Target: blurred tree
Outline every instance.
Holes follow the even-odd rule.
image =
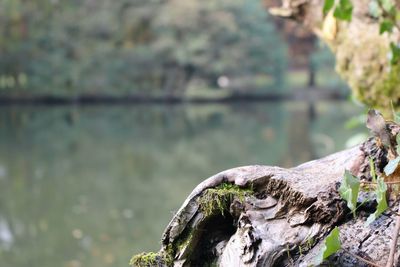
[[[0,3],[0,86],[4,94],[96,94],[100,93],[115,94],[139,93],[144,94],[182,94],[190,81],[194,78],[204,80],[210,87],[214,87],[219,76],[239,77],[262,74],[271,76],[276,86],[280,86],[283,80],[286,61],[285,45],[276,33],[263,8],[260,0],[219,0],[203,1],[151,0],[119,1],[103,0],[68,1],[50,0],[5,0]]]
[[[165,55],[164,64],[173,73],[169,75],[176,83],[168,86],[167,91],[171,88],[177,89],[185,87],[185,82],[193,76],[202,77],[212,83],[217,81],[218,76],[244,76],[259,73],[272,74],[277,85],[281,85],[285,64],[285,47],[279,38],[274,37],[274,29],[271,24],[267,24],[267,15],[262,9],[259,1],[250,1],[236,0],[232,1],[222,0],[209,1],[205,4],[197,1],[187,1],[183,3],[177,0],[171,0],[165,6],[155,22],[158,40],[154,43],[155,49]]]

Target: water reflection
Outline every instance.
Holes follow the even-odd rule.
[[[13,242],[14,238],[11,231],[9,226],[5,220],[1,218],[0,219],[0,245],[4,250],[8,250],[10,249]]]
[[[76,267],[81,266],[127,266],[131,254],[146,250],[157,250],[162,230],[172,215],[195,185],[205,178],[219,171],[236,166],[252,164],[261,164],[290,166],[342,149],[346,140],[358,130],[349,131],[343,128],[344,121],[361,111],[346,103],[320,103],[315,106],[314,121],[309,115],[309,106],[299,101],[275,104],[241,104],[229,105],[106,107],[70,107],[0,108],[0,266]]]

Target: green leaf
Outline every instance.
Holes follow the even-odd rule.
[[[379,29],[380,34],[383,34],[385,32],[391,33],[393,29],[394,25],[393,22],[388,20],[385,20],[380,23],[380,31]]]
[[[334,13],[334,17],[335,17],[340,20],[349,21],[351,20],[352,16],[353,5],[352,4],[350,0],[340,0],[339,3],[335,9]]]
[[[347,170],[345,172],[343,181],[339,189],[340,196],[346,201],[347,205],[348,208],[352,211],[354,216],[355,216],[356,207],[358,196],[360,186],[360,182],[358,178],[354,176]]]
[[[381,12],[380,8],[379,7],[378,2],[376,0],[372,0],[371,2],[370,0],[369,7],[369,13],[372,17],[377,18],[380,16]]]
[[[387,176],[388,176],[394,173],[398,166],[400,161],[400,157],[396,157],[395,159],[389,161],[387,165],[385,166],[384,171]]]
[[[392,43],[394,42],[390,43],[391,55],[391,64],[394,65],[398,63],[400,59],[400,47],[394,43]]]
[[[331,10],[335,2],[335,0],[325,0],[323,8],[323,12],[324,16]]]
[[[394,7],[394,4],[392,0],[378,0],[381,2],[383,9],[387,12],[391,12]]]
[[[387,209],[388,205],[387,206],[386,196],[387,186],[382,178],[378,177],[377,182],[377,187],[375,193],[376,193],[377,207],[376,211],[367,218],[366,225],[368,225],[374,221]]]
[[[315,265],[319,265],[327,258],[331,255],[337,252],[341,247],[341,245],[339,231],[338,227],[335,227],[327,237],[324,242],[324,245],[316,259],[315,264]]]

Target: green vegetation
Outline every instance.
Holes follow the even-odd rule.
[[[200,207],[206,217],[208,217],[214,214],[220,214],[224,215],[225,211],[229,211],[229,205],[236,199],[243,202],[246,196],[252,194],[253,190],[246,188],[240,188],[239,186],[229,183],[224,183],[216,187],[205,190],[198,200]]]
[[[206,218],[217,214],[224,216],[225,212],[229,212],[229,206],[233,201],[234,199],[243,202],[246,196],[251,194],[253,190],[249,188],[241,188],[234,184],[225,182],[214,188],[210,188],[204,191],[203,194],[199,197],[198,202],[201,210]],[[174,241],[174,243],[168,247],[166,251],[162,251],[158,253],[151,252],[149,253],[143,253],[133,256],[130,262],[130,265],[138,267],[157,266],[161,265],[172,266],[175,253],[183,248],[193,240],[193,234],[191,229],[186,229],[179,239]]]
[[[350,21],[352,17],[352,13],[353,9],[352,2],[351,4],[350,0],[339,0],[338,4],[335,9],[334,12],[334,16],[339,19],[347,21]]]
[[[383,212],[387,210],[388,206],[386,198],[386,196],[387,186],[382,177],[377,177],[377,186],[375,191],[376,195],[377,207],[375,212],[371,214],[370,215],[367,219],[366,224],[368,225],[370,224],[378,218]]]
[[[326,259],[333,254],[340,250],[341,246],[339,231],[338,227],[335,227],[326,238],[324,242],[323,248],[321,250],[319,255],[318,256],[315,261],[315,265],[319,265]]]
[[[396,5],[394,0],[369,0],[369,12],[368,16],[371,20],[371,25],[375,24],[380,27],[371,26],[371,29],[368,34],[363,31],[358,32],[350,31],[347,22],[351,21],[353,15],[353,5],[354,1],[346,0],[335,1],[331,0],[325,0],[325,4],[322,11],[326,15],[331,11],[333,15],[339,22],[340,34],[338,34],[335,40],[329,42],[333,50],[336,51],[337,63],[336,69],[354,91],[354,95],[362,102],[366,105],[383,109],[388,109],[391,99],[397,107],[400,97],[399,76],[400,78],[400,48],[398,40],[398,33],[400,29],[400,10]],[[354,51],[359,51],[359,47],[363,48],[361,53],[354,53]]]
[[[347,170],[346,169],[343,181],[339,189],[340,196],[346,201],[348,208],[353,212],[354,218],[356,214],[355,214],[357,202],[358,195],[360,186],[360,182],[358,178],[354,176]]]
[[[400,135],[396,135],[396,154],[394,159],[389,160],[388,164],[384,168],[384,176],[377,176],[375,169],[375,165],[372,159],[370,157],[370,172],[372,179],[371,185],[372,183],[375,188],[375,194],[377,205],[375,212],[369,215],[365,223],[366,227],[376,220],[383,212],[387,211],[389,207],[387,198],[391,198],[387,191],[388,187],[387,183],[391,182],[392,189],[390,192],[391,195],[395,195],[398,199],[399,190],[392,190],[400,183],[398,175],[395,171],[399,168],[400,158],[399,154],[400,150]],[[359,179],[346,170],[345,172],[343,181],[339,189],[340,196],[346,201],[348,208],[353,212],[354,218],[356,214],[358,195],[359,195],[360,183]],[[325,240],[324,246],[320,254],[316,259],[316,264],[320,264],[331,255],[341,249],[339,233],[337,226]],[[393,109],[393,116],[398,124],[398,115]],[[396,250],[396,243],[393,243],[390,250]],[[389,209],[389,211],[393,213],[394,216],[400,216],[399,214]],[[393,259],[393,255],[388,260],[390,267],[390,263]],[[399,233],[395,231],[394,235],[398,235]],[[393,237],[393,240],[397,240],[397,237]],[[395,254],[391,251],[391,255]],[[358,259],[362,260],[364,259],[360,258]]]
[[[143,267],[154,266],[160,265],[165,263],[162,258],[162,257],[158,255],[159,254],[152,252],[148,252],[150,253],[143,253],[133,256],[129,264],[133,266]]]
[[[0,93],[18,95],[46,94],[55,95],[95,94],[102,93],[112,94],[173,95],[183,95],[188,88],[218,88],[217,79],[222,76],[227,77],[232,84],[237,79],[256,77],[267,77],[268,82],[263,84],[278,88],[282,87],[286,64],[286,46],[275,31],[274,25],[269,19],[260,0],[224,0],[200,1],[193,0],[181,1],[144,0],[130,1],[120,0],[81,1],[8,0],[0,2],[0,49],[1,53],[0,68]]]
[[[129,263],[131,266],[140,267],[165,266],[172,266],[173,262],[173,258],[169,255],[159,255],[159,253],[150,252],[148,253],[143,253],[133,256]]]
[[[355,218],[356,213],[358,194],[359,196],[360,183],[359,179],[346,170],[343,181],[339,189],[340,196],[346,201],[348,207],[352,212]],[[373,181],[376,185],[375,190],[377,205],[376,211],[367,218],[366,224],[368,225],[373,222],[377,218],[388,208],[386,197],[387,185],[382,177],[376,177],[376,174],[373,168],[371,168],[371,174]],[[369,165],[373,166],[373,163]],[[398,165],[394,168],[396,169]]]
[[[335,0],[325,0],[323,8],[323,14],[326,15],[334,6],[335,8],[334,9],[333,16],[341,20],[350,21],[352,17],[353,6],[350,0],[344,0],[336,1],[336,6],[335,4]]]
[[[391,0],[370,0],[369,5],[369,12],[371,16],[379,21],[380,26],[379,33],[383,35],[386,31],[389,34],[393,33],[395,28],[400,29],[400,10],[396,6],[395,1]],[[353,6],[350,0],[341,0],[336,3],[336,6],[334,0],[325,0],[323,8],[323,12],[325,15],[334,7],[334,11],[333,15],[338,19],[344,21],[350,21],[352,18]],[[390,62],[393,66],[399,64],[400,56],[400,48],[398,44],[391,42],[390,45]],[[395,73],[398,75],[398,72]]]

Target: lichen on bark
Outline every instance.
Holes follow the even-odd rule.
[[[388,35],[380,35],[376,25],[358,25],[358,31],[351,28],[347,29],[347,22],[340,22],[340,31],[335,40],[330,42],[330,46],[336,55],[336,70],[349,85],[353,90],[355,97],[364,103],[369,106],[386,108],[390,106],[392,100],[396,105],[400,100],[400,69],[399,65],[391,65],[390,60],[390,39]],[[360,28],[365,30],[360,32]]]

